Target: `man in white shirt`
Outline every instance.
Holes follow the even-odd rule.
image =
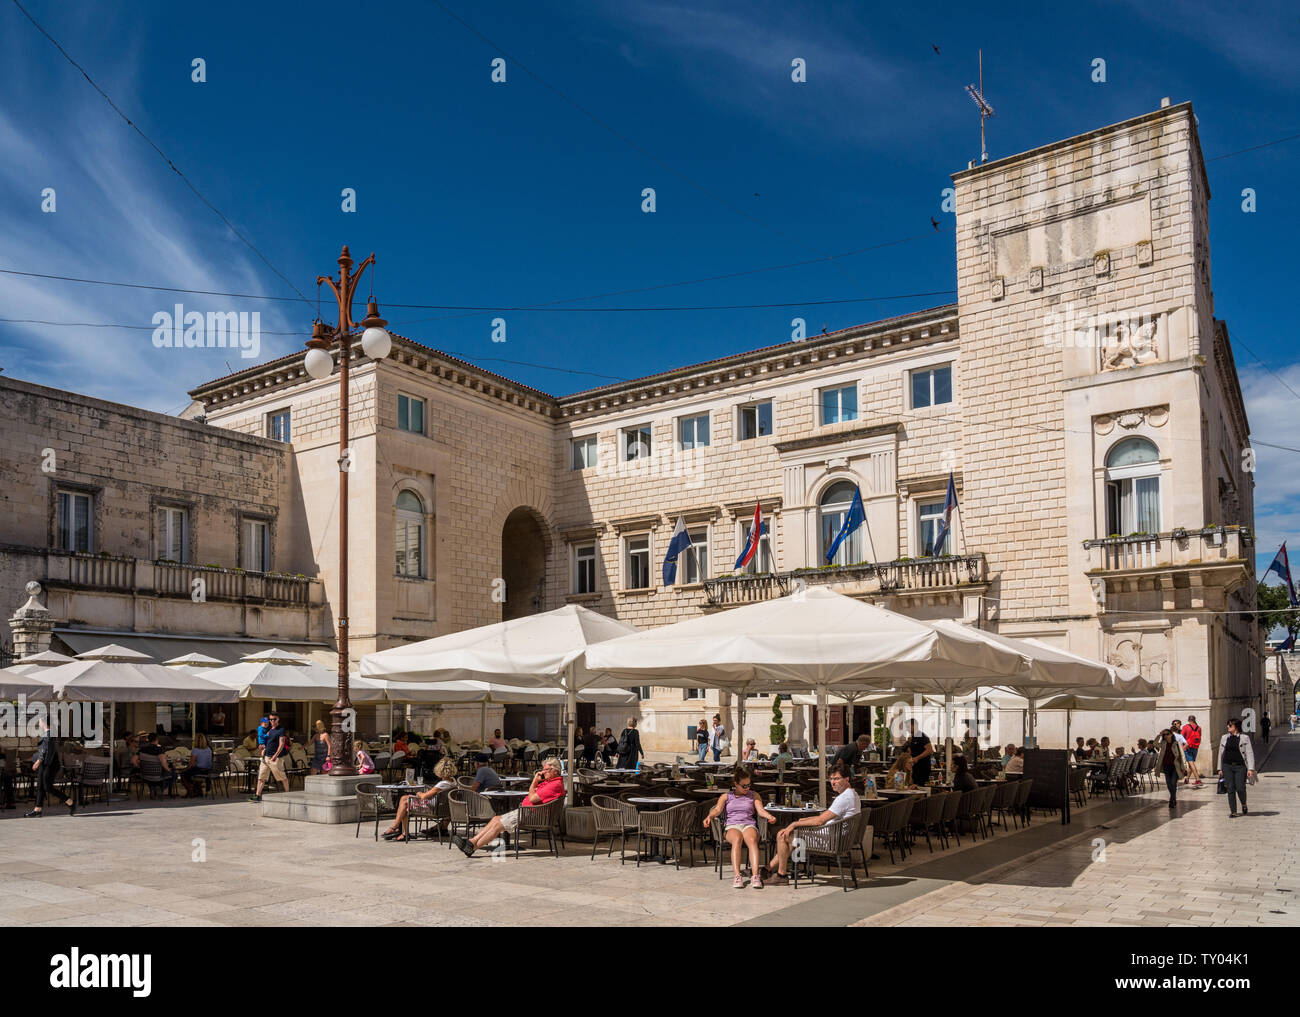
[[[798,819],[780,831],[777,837],[778,869],[776,875],[769,877],[769,885],[788,885],[788,867],[796,839],[795,832],[798,828],[823,827],[833,821],[845,821],[858,814],[861,809],[859,797],[852,787],[848,767],[837,763],[828,775],[835,797],[828,809],[817,815]]]
[[[1182,727],[1182,721],[1179,719],[1175,719],[1170,728],[1171,733],[1176,741],[1185,749],[1187,745],[1187,738],[1181,733]]]

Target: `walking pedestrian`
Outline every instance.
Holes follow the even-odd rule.
[[[1189,715],[1187,722],[1182,728],[1181,733],[1184,740],[1184,753],[1188,766],[1188,775],[1184,777],[1184,785],[1193,780],[1196,788],[1202,787],[1203,783],[1196,760],[1202,740],[1202,730],[1193,715]]]
[[[697,725],[696,732],[697,761],[701,762],[705,761],[709,743],[709,726],[707,720],[702,718]]]
[[[1169,728],[1161,730],[1157,744],[1157,755],[1158,763],[1164,775],[1169,794],[1169,808],[1175,808],[1178,783],[1179,779],[1186,771],[1186,763],[1183,749]]]
[[[621,733],[618,743],[618,768],[631,770],[636,768],[640,758],[644,755],[637,729],[637,718],[629,717],[625,728]]]
[[[712,751],[714,763],[720,761],[722,752],[729,746],[726,733],[719,714],[715,714],[713,718],[713,724],[710,731],[709,746]]]
[[[278,714],[273,712],[269,716],[270,728],[267,733],[257,780],[256,793],[248,800],[260,803],[263,790],[268,778],[273,777],[279,782],[285,792],[289,792],[289,783],[285,770],[284,757],[288,748],[288,737]]]
[[[1227,723],[1227,733],[1222,736],[1219,747],[1218,774],[1226,785],[1231,818],[1238,818],[1237,799],[1240,798],[1242,816],[1248,814],[1246,790],[1247,780],[1254,781],[1256,775],[1252,743],[1248,735],[1242,733],[1240,719],[1231,717]]]
[[[1261,727],[1262,739],[1265,744],[1268,742],[1271,725],[1271,720],[1267,712],[1264,713],[1261,720]]]
[[[36,778],[36,799],[33,809],[24,814],[26,818],[39,818],[43,813],[43,808],[46,798],[54,789],[54,782],[61,766],[57,739],[51,734],[48,722],[42,717],[38,722],[41,735],[38,741],[36,754],[33,760],[33,771]],[[75,813],[76,804],[74,798],[68,798],[65,803],[69,809],[70,814]]]

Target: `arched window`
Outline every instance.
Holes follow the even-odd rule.
[[[416,494],[408,490],[403,490],[398,494],[395,505],[396,563],[396,575],[424,579],[425,516],[423,503]]]
[[[1106,455],[1107,534],[1159,533],[1161,529],[1160,472],[1159,452],[1154,443],[1143,437],[1128,437],[1116,443]]]
[[[826,564],[826,554],[843,524],[854,497],[856,487],[852,482],[843,481],[834,484],[824,493],[820,501],[819,556],[818,565]],[[865,560],[865,523],[860,526],[842,542],[830,564],[841,565],[853,564]]]

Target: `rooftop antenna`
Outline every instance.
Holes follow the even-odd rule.
[[[985,119],[995,115],[995,111],[983,96],[982,59],[982,48],[979,52],[979,85],[967,84],[966,90],[976,104],[980,111],[981,153],[981,162],[987,162],[988,156],[985,140]]]

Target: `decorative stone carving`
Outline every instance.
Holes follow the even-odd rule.
[[[1158,324],[1154,317],[1135,325],[1127,322],[1119,322],[1114,326],[1113,339],[1102,345],[1102,370],[1123,369],[1157,361],[1161,358],[1157,336]]]
[[[1138,244],[1136,248],[1137,261],[1138,265],[1143,266],[1149,265],[1153,263],[1153,244],[1149,241],[1145,241]]]
[[[1032,291],[1040,291],[1043,287],[1043,268],[1032,268],[1029,274],[1029,289]]]
[[[1099,415],[1092,420],[1096,435],[1103,436],[1111,433],[1117,424],[1127,430],[1132,430],[1144,424],[1154,428],[1164,427],[1168,420],[1168,408],[1163,406],[1127,410],[1112,414]]]
[[[1096,276],[1105,276],[1110,273],[1111,263],[1109,252],[1098,252],[1094,257],[1094,271]]]
[[[991,289],[991,299],[996,301],[1004,299],[1005,293],[1005,284],[1003,278],[997,277],[992,280]]]

